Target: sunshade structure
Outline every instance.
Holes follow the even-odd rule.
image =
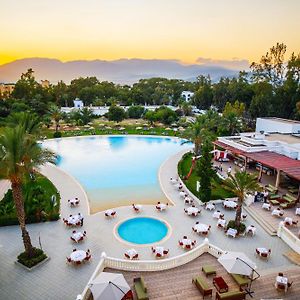
[[[250,260],[244,253],[240,252],[226,252],[219,257],[218,260],[226,270],[228,272],[233,274],[237,274],[249,276],[252,276],[253,272],[256,268],[256,267],[255,263]]]
[[[90,284],[90,289],[93,295],[93,300],[120,300],[131,299],[132,295],[132,291],[131,291],[129,286],[122,274],[115,273],[101,272]]]

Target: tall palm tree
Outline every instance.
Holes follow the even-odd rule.
[[[23,127],[27,133],[32,134],[38,134],[40,130],[40,122],[38,117],[36,114],[28,112],[19,112],[12,114],[8,117],[7,122],[8,126],[10,127],[14,127],[17,125],[19,125]]]
[[[32,246],[30,237],[25,225],[26,218],[24,208],[24,201],[22,191],[22,186],[26,176],[31,170],[36,169],[48,162],[54,163],[55,157],[54,153],[40,147],[33,136],[28,134],[23,126],[18,125],[16,128],[6,128],[0,138],[0,177],[10,180],[18,220],[20,225],[25,251],[28,257],[32,257],[34,254],[34,249]]]
[[[58,106],[53,105],[50,109],[49,112],[49,116],[54,120],[55,124],[55,132],[58,132],[59,124],[59,123],[63,116],[61,111]]]
[[[257,181],[257,179],[255,175],[247,173],[248,172],[244,171],[242,172],[236,172],[234,175],[230,174],[228,178],[224,180],[222,184],[222,188],[233,193],[238,199],[238,203],[236,211],[235,224],[238,228],[240,228],[241,220],[242,209],[242,205],[245,199],[246,194],[261,190],[261,188]]]

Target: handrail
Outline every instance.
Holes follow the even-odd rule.
[[[134,261],[117,258],[107,257],[104,251],[101,255],[101,259],[89,281],[81,295],[81,299],[86,300],[89,298],[90,292],[89,288],[91,284],[95,277],[99,274],[107,267],[120,270],[133,271],[158,271],[170,269],[180,266],[189,262],[195,259],[200,256],[204,253],[208,253],[212,255],[217,258],[221,256],[225,252],[218,247],[214,245],[210,244],[207,238],[205,238],[204,242],[198,246],[188,252],[182,254],[178,256],[168,258],[161,260],[138,260]]]

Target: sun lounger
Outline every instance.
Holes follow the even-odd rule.
[[[203,272],[206,276],[211,275],[216,275],[216,271],[214,267],[209,265],[206,265],[202,267],[202,270]]]
[[[246,293],[243,291],[227,291],[229,292],[221,293],[216,292],[216,300],[241,300],[246,299]]]
[[[231,275],[238,285],[239,287],[246,286],[250,283],[250,279],[247,277],[237,274],[231,274]]]
[[[271,193],[276,193],[278,190],[279,189],[274,186],[270,184],[267,184],[269,185],[265,185],[267,186],[265,187],[267,191],[269,191]]]
[[[285,201],[292,202],[290,201],[295,201],[298,199],[292,195],[288,193],[284,195],[283,194],[282,199],[284,199]]]
[[[147,291],[143,277],[138,277],[140,278],[134,278],[134,288],[136,292],[138,300],[149,300],[148,294]]]
[[[281,203],[279,201],[275,200],[269,200],[270,203],[275,206],[275,205],[279,205]]]
[[[206,296],[211,296],[212,298],[212,288],[209,288],[208,284],[207,283],[204,279],[199,276],[195,278],[192,281],[196,286],[202,295],[204,300],[205,295]]]
[[[270,194],[269,197],[270,200],[275,200],[280,198],[280,195],[276,194]]]

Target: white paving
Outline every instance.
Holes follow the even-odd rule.
[[[56,167],[45,167],[42,172],[49,177],[59,190],[62,198],[61,210],[62,218],[72,213],[80,212],[85,215],[83,230],[87,230],[87,238],[82,244],[76,245],[70,242],[71,229],[66,229],[61,220],[39,224],[32,224],[28,226],[34,245],[38,245],[38,239],[40,235],[43,248],[51,258],[45,265],[29,273],[13,263],[15,258],[23,249],[20,232],[18,226],[12,226],[0,228],[0,253],[1,268],[0,275],[0,299],[76,299],[76,295],[81,293],[98,262],[102,251],[106,252],[108,256],[123,258],[125,250],[132,247],[119,240],[114,234],[115,225],[128,218],[138,216],[146,216],[159,218],[165,220],[171,227],[171,235],[160,244],[170,249],[170,256],[181,254],[184,250],[178,246],[178,241],[184,234],[196,240],[200,244],[204,238],[192,232],[192,227],[196,221],[213,225],[208,237],[210,242],[226,250],[242,251],[255,261],[259,269],[274,268],[292,265],[281,253],[290,249],[279,238],[270,236],[253,220],[248,215],[247,225],[252,224],[259,229],[253,238],[245,237],[234,239],[226,237],[223,231],[216,227],[217,220],[212,218],[213,211],[203,211],[198,217],[190,217],[184,214],[184,201],[179,197],[179,193],[169,181],[169,177],[176,177],[177,163],[182,153],[173,156],[163,164],[160,170],[160,179],[163,190],[167,196],[176,205],[170,206],[165,212],[157,212],[154,205],[144,205],[142,212],[138,214],[133,211],[132,207],[121,207],[117,209],[117,216],[112,219],[106,219],[103,212],[88,216],[88,206],[85,193],[78,183],[71,177]],[[68,266],[65,262],[73,247],[80,249],[90,249],[93,257],[91,262],[79,267]],[[272,249],[271,259],[267,262],[261,260],[254,255],[256,247],[267,247]],[[133,246],[139,253],[140,259],[153,259],[149,246]],[[79,208],[70,208],[67,204],[67,199],[77,196],[81,201]],[[234,218],[234,212],[224,211],[226,220]],[[223,211],[219,204],[219,209]]]

